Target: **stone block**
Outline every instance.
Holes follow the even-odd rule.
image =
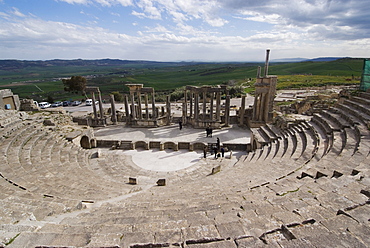
[[[137,179],[132,177],[129,177],[129,184],[134,185],[138,184],[137,183]]]
[[[166,184],[166,179],[160,179],[156,182],[158,186],[165,186]]]
[[[221,165],[219,165],[217,166],[213,168],[212,169],[211,175],[212,173],[212,175],[217,173],[221,171]]]

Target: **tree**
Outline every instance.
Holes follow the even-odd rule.
[[[114,97],[115,101],[119,102],[123,102],[123,95],[117,91],[112,92],[110,93],[114,95]]]
[[[86,90],[87,81],[85,77],[79,76],[73,76],[69,79],[62,79],[62,81],[64,85],[64,90],[70,92],[76,93],[80,92],[84,95],[86,96],[85,90]]]
[[[54,98],[52,96],[48,95],[47,98],[47,102],[52,103],[54,102]]]
[[[241,97],[241,95],[245,94],[244,88],[241,86],[234,86],[230,87],[229,85],[228,90],[229,90],[229,94],[232,98],[237,97]]]

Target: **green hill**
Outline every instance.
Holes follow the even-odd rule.
[[[211,63],[177,62],[134,61],[106,59],[102,60],[64,60],[34,61],[0,60],[0,88],[9,88],[22,98],[33,98],[37,100],[45,100],[48,96],[56,100],[61,100],[82,97],[65,92],[60,78],[68,78],[74,75],[81,75],[88,78],[88,85],[100,87],[102,94],[106,95],[114,91],[124,92],[128,89],[123,85],[128,82],[143,84],[148,87],[154,87],[156,91],[166,94],[175,89],[187,85],[203,85],[234,84],[242,84],[250,87],[249,91],[253,90],[253,85],[258,66],[264,67],[264,63]],[[362,71],[363,59],[344,58],[332,61],[309,61],[293,63],[271,63],[269,67],[269,75],[278,75],[278,88],[313,86],[327,84],[349,84],[358,83],[358,81],[348,81],[349,77],[360,78]]]

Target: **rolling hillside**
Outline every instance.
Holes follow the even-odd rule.
[[[124,82],[141,83],[148,87],[154,87],[156,91],[170,91],[185,85],[209,85],[226,84],[231,81],[235,84],[243,84],[252,87],[258,66],[264,67],[264,63],[214,63],[180,62],[131,61],[130,61],[122,60],[102,59],[104,60],[64,60],[34,61],[0,60],[0,88],[9,88],[22,98],[46,99],[48,96],[58,100],[82,97],[64,92],[61,78],[68,78],[74,75],[82,75],[88,78],[88,86],[99,86],[104,95],[115,91],[122,92],[126,90],[124,86]],[[269,74],[281,76],[285,88],[287,83],[296,80],[294,75],[312,75],[326,77],[325,79],[298,79],[304,82],[313,81],[330,82],[341,84],[345,82],[346,78],[360,78],[362,71],[363,59],[343,58],[338,60],[328,61],[318,61],[314,60],[302,62],[290,63],[283,62],[277,63],[270,63]],[[299,82],[300,87],[305,83]]]

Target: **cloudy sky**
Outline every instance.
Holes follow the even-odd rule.
[[[370,57],[370,7],[369,0],[0,0],[0,59],[24,59],[31,60],[62,59],[92,59],[109,58],[143,60],[174,61],[264,61],[265,49],[271,49],[271,59],[290,58],[310,58],[331,56]]]

